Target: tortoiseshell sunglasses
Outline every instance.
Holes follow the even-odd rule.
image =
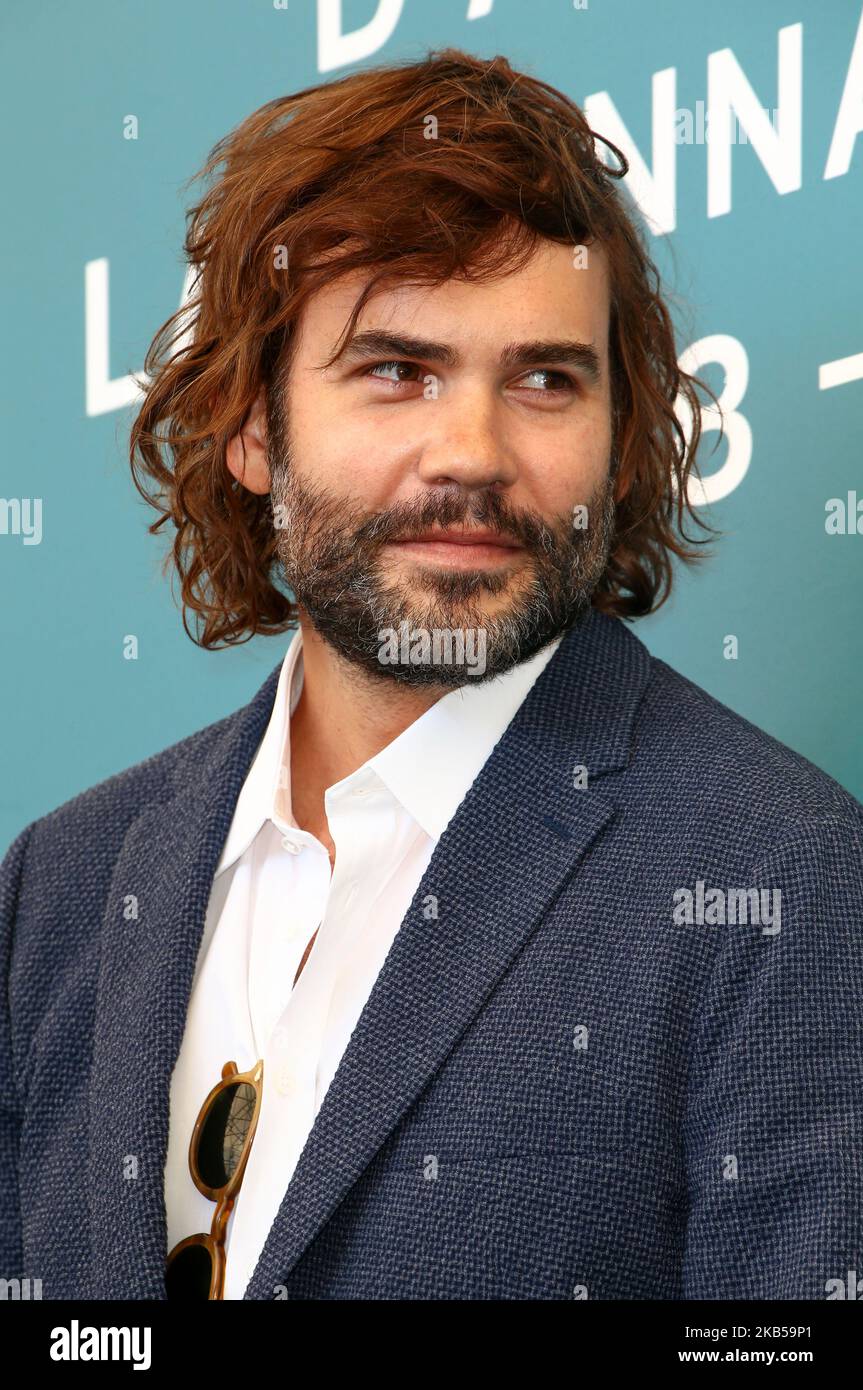
[[[220,1080],[204,1101],[195,1124],[189,1148],[189,1164],[192,1178],[199,1191],[217,1204],[209,1233],[194,1234],[179,1242],[168,1255],[165,1280],[168,1299],[208,1300],[224,1298],[225,1266],[225,1237],[227,1222],[240,1188],[255,1132],[262,1096],[263,1060],[259,1060],[251,1070],[239,1074],[235,1061],[225,1063]]]

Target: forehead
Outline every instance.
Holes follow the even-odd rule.
[[[600,244],[579,248],[542,240],[524,267],[490,280],[468,281],[453,278],[435,287],[404,283],[387,286],[374,293],[361,312],[355,328],[358,332],[370,327],[443,341],[456,347],[469,345],[472,354],[497,354],[500,345],[516,340],[577,339],[591,343],[606,363],[610,304],[610,287],[607,257]],[[372,273],[355,271],[335,278],[311,297],[304,307],[297,328],[295,350],[301,357],[305,351],[326,355],[334,351],[358,297]]]

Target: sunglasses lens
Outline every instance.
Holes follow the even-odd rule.
[[[256,1095],[255,1087],[247,1082],[239,1082],[220,1091],[211,1105],[200,1133],[197,1152],[197,1165],[203,1184],[215,1190],[223,1188],[231,1179],[241,1158],[245,1141],[253,1118]]]
[[[168,1300],[175,1299],[208,1300],[212,1274],[212,1257],[206,1245],[194,1244],[186,1247],[174,1257],[167,1269],[165,1279]]]

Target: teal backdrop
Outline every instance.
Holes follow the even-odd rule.
[[[184,634],[174,586],[161,573],[164,542],[146,533],[152,514],[132,487],[126,455],[135,398],[128,375],[142,370],[145,347],[184,295],[184,182],[218,138],[267,99],[369,64],[419,57],[429,48],[455,44],[483,57],[503,54],[585,105],[593,126],[633,156],[628,185],[649,226],[649,244],[672,298],[681,345],[725,399],[733,418],[727,440],[707,433],[700,455],[706,515],[723,533],[710,560],[680,576],[670,604],[634,627],[653,652],[830,773],[862,800],[863,350],[863,28],[860,1],[708,0],[381,0],[147,0],[6,0],[1,11],[5,209],[2,221],[4,434],[0,491],[3,680],[0,842],[4,848],[24,825],[97,782],[243,705],[283,656],[289,637],[260,639],[233,650],[205,653]],[[138,660],[124,659],[124,638],[138,638]]]

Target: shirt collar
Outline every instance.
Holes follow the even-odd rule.
[[[376,776],[429,837],[437,841],[537,678],[558,649],[561,635],[528,660],[487,681],[449,691],[384,748],[334,787]],[[303,682],[302,633],[299,628],[288,647],[281,668],[271,717],[241,791],[216,874],[230,867],[251,843],[267,819],[284,828],[297,825],[290,810],[290,720],[300,696]]]
[[[367,763],[405,809],[432,839],[438,840],[529,691],[563,639],[559,637],[532,658],[483,683],[461,687],[442,697]]]
[[[289,646],[282,663],[271,716],[239,795],[231,824],[215,874],[229,868],[245,851],[268,818],[286,826],[296,824],[290,812],[289,745],[289,721],[301,694],[303,673],[301,630],[298,629]]]

